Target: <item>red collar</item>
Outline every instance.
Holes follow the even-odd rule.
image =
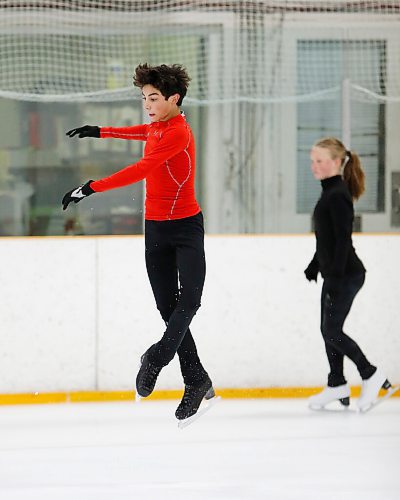
[[[183,112],[182,112],[176,116],[165,121],[160,121],[152,123],[151,125],[155,126],[158,128],[164,128],[173,124],[186,121],[185,116]]]

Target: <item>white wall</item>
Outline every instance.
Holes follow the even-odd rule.
[[[163,324],[156,309],[145,271],[143,237],[111,237],[75,238],[4,238],[0,240],[0,311],[1,325],[0,366],[0,393],[88,390],[133,390],[140,354],[163,333]],[[320,284],[308,284],[302,273],[314,251],[313,236],[262,236],[210,236],[206,238],[207,276],[202,305],[192,323],[192,329],[203,361],[217,387],[315,386],[324,384],[328,367],[319,330],[319,302]],[[400,309],[399,305],[400,277],[399,267],[400,235],[356,235],[355,245],[368,270],[366,283],[356,300],[345,330],[357,340],[371,361],[380,365],[393,382],[400,382]],[[181,388],[179,365],[175,359],[160,375],[158,389]],[[348,361],[346,369],[350,383],[360,383],[355,368]]]

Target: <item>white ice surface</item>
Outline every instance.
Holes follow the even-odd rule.
[[[184,430],[178,429],[174,413],[177,402],[104,403],[0,407],[0,500],[182,500],[243,499],[300,500],[400,500],[400,398],[393,398],[367,414],[314,412],[307,409],[305,400],[223,400],[199,420]]]

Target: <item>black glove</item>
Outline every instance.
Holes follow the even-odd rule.
[[[317,282],[317,278],[319,270],[319,266],[317,261],[313,259],[308,266],[304,271],[305,276],[308,281],[313,281]]]
[[[72,129],[65,133],[70,137],[75,137],[73,136],[78,135],[79,138],[92,137],[100,138],[100,127],[96,126],[95,126],[86,125],[81,127]]]
[[[90,187],[90,183],[94,181],[89,179],[89,181],[74,189],[65,194],[62,200],[63,210],[65,210],[71,202],[77,203],[88,196],[96,192]]]

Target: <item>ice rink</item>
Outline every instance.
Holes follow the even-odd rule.
[[[221,499],[388,500],[400,500],[400,398],[392,398],[369,413],[361,415],[354,412],[313,412],[307,409],[306,399],[288,400],[222,400],[205,415],[184,430],[178,429],[174,413],[178,401],[101,403],[7,406],[0,407],[0,500],[112,500],[139,499],[164,500]]]

